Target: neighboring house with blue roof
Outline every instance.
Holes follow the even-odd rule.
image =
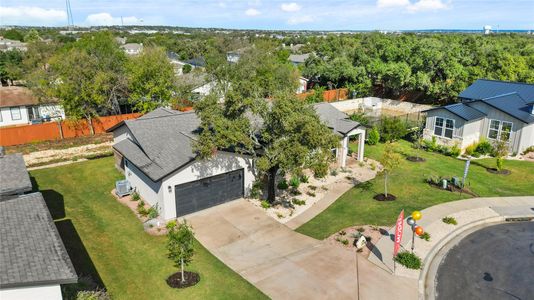
[[[460,103],[434,108],[427,111],[426,125],[423,136],[427,140],[436,137],[439,144],[451,146],[456,144],[462,149],[484,138],[494,142],[502,138],[509,142],[511,153],[520,153],[530,146],[534,145],[534,84],[479,79],[465,90],[459,94]]]

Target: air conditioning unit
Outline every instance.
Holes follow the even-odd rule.
[[[128,180],[120,180],[116,182],[116,194],[120,197],[122,197],[131,194],[132,190],[132,189]]]

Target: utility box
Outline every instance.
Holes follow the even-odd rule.
[[[128,180],[120,180],[116,182],[116,187],[115,191],[118,196],[121,197],[128,195],[130,195],[132,191],[132,189]]]
[[[442,182],[442,187],[443,189],[447,189],[448,185],[448,183],[446,179],[443,179]]]

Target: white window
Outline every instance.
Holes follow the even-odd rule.
[[[434,135],[447,138],[452,139],[454,130],[454,120],[452,119],[447,119],[439,117],[436,117],[436,119],[434,129]]]
[[[10,107],[11,115],[12,120],[21,120],[21,114],[20,107]]]
[[[504,121],[494,120],[490,120],[490,124],[488,132],[488,137],[489,139],[498,140],[502,140],[507,141],[511,138],[510,137],[512,131],[513,123]]]

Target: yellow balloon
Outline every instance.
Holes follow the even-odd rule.
[[[420,220],[422,216],[421,212],[417,211],[413,211],[411,215],[414,220]]]

